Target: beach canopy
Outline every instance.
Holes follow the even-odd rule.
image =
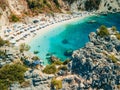
[[[34,66],[39,65],[43,64],[42,63],[42,61],[41,60],[37,60],[32,63]]]
[[[10,42],[13,44],[17,43],[16,42],[16,40],[11,40]]]
[[[34,20],[33,23],[38,23],[39,21],[38,20]]]

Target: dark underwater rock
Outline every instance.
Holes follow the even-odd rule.
[[[69,49],[71,50],[66,50],[64,53],[65,56],[72,56],[73,50]]]
[[[64,44],[68,44],[69,43],[67,39],[63,39],[65,40],[62,40],[63,45]]]

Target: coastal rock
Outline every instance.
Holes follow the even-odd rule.
[[[62,40],[63,45],[64,44],[68,44],[69,43],[67,39],[63,39],[65,40]]]
[[[59,57],[58,59],[57,57],[52,55],[53,56],[50,56],[49,60],[50,58],[50,62],[52,62],[59,61]]]
[[[72,73],[76,74],[80,76],[90,82],[86,82],[80,84],[83,86],[79,87],[83,89],[88,88],[97,89],[101,89],[108,90],[106,89],[112,90],[117,89],[116,85],[118,85],[120,81],[120,70],[119,72],[120,67],[118,63],[120,62],[119,59],[118,59],[120,55],[120,39],[119,41],[116,37],[112,37],[111,39],[111,35],[105,37],[101,37],[95,33],[91,33],[89,36],[90,40],[84,47],[78,50],[74,51],[73,52],[72,56],[72,60],[69,64],[69,68],[71,69]],[[115,62],[117,63],[113,62],[115,59],[116,57],[118,60]],[[112,54],[114,55],[113,57],[111,56]],[[112,83],[109,83],[110,82]]]
[[[85,47],[87,48],[92,47],[94,47],[94,43],[90,42],[88,42]]]
[[[118,45],[116,45],[115,48],[119,53],[120,51],[120,44]]]
[[[65,56],[71,56],[73,52],[73,50],[69,49],[71,50],[66,50],[64,53]]]
[[[96,33],[95,32],[91,32],[89,35],[89,38],[91,42],[97,41],[96,40]]]

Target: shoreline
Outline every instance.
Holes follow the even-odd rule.
[[[60,22],[53,24],[41,29],[40,30],[35,32],[37,34],[34,36],[29,36],[23,40],[20,41],[16,43],[17,46],[21,44],[21,43],[25,43],[29,45],[30,42],[34,39],[40,36],[40,35],[44,35],[49,32],[52,32],[52,28],[57,27],[61,25],[69,24],[69,23],[78,21],[83,19],[87,17],[94,16],[92,15],[87,15],[85,16],[80,17],[69,19],[71,20],[65,20],[67,21]]]
[[[41,22],[43,22],[41,21],[37,23],[31,23],[25,24],[21,23],[16,24],[18,23],[14,23],[12,26],[12,23],[9,27],[8,25],[7,28],[4,27],[3,38],[5,38],[5,40],[8,40],[12,43],[16,45],[17,46],[18,46],[23,43],[25,43],[29,45],[30,42],[34,39],[40,36],[40,35],[44,35],[49,32],[52,32],[53,29],[52,28],[67,24],[71,23],[72,22],[76,22],[83,19],[87,17],[93,16],[96,14],[92,12],[81,12],[83,13],[78,14],[80,13],[74,15],[64,14],[56,14],[55,17],[46,17],[44,18],[48,21],[43,21],[44,22],[41,26]],[[8,35],[9,36],[5,37],[6,36],[5,29],[9,29],[7,30],[11,29],[11,33],[7,33]],[[36,18],[36,20],[42,17],[38,15],[37,17],[30,18],[32,19]],[[52,21],[49,20],[53,19],[52,20]],[[8,39],[12,39],[10,40]],[[19,25],[20,24],[20,27]]]

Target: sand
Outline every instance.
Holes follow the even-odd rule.
[[[21,40],[17,42],[16,41],[16,46],[21,45],[19,44],[24,43],[28,44],[34,39],[40,36],[41,35],[45,35],[47,33],[49,32],[47,31],[52,32],[52,29],[51,28],[64,25],[65,24],[66,24],[80,20],[81,20],[87,17],[92,16],[87,14],[86,14],[84,15],[83,15],[80,17],[73,18],[65,21],[55,23],[55,24],[50,25],[46,27],[36,31],[36,33],[35,31],[36,35],[32,36],[31,35],[26,37],[26,38],[23,39],[25,40]],[[93,15],[93,14],[92,13],[92,15]]]

